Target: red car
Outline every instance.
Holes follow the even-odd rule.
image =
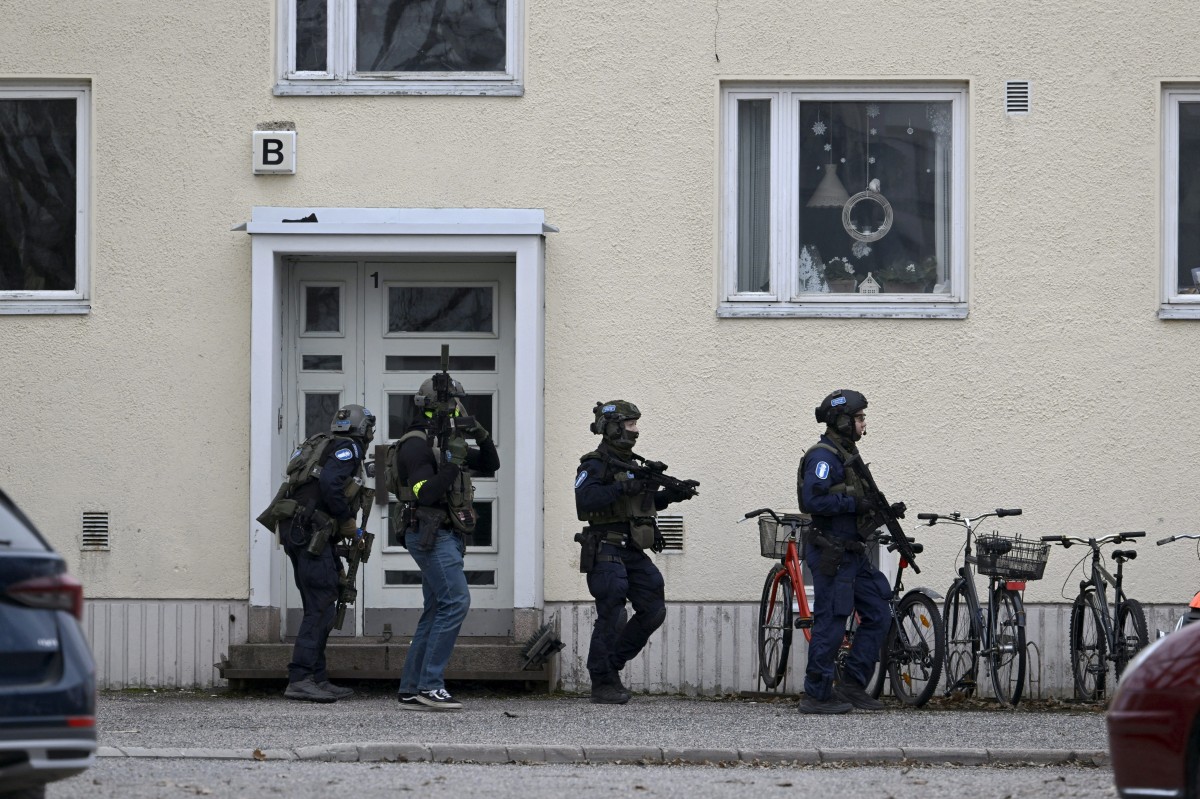
[[[1136,657],[1124,674],[1110,705],[1107,715],[1111,759],[1115,782],[1121,797],[1181,797],[1200,799],[1200,624],[1191,624],[1154,642]]]

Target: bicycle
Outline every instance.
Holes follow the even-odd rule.
[[[1077,543],[1089,546],[1091,550],[1091,561],[1086,578],[1080,582],[1080,589],[1072,607],[1069,631],[1070,656],[1077,698],[1100,701],[1104,696],[1111,663],[1115,684],[1135,654],[1148,643],[1147,625],[1144,612],[1140,603],[1126,596],[1122,587],[1124,562],[1137,558],[1136,550],[1116,550],[1111,554],[1118,567],[1115,579],[1101,564],[1101,547],[1110,543],[1121,543],[1146,536],[1144,531],[1119,533],[1101,537],[1043,536],[1043,542],[1060,544],[1065,549]],[[1110,611],[1106,589],[1111,584],[1115,589],[1115,601]]]
[[[799,628],[807,641],[811,640],[812,616],[804,587],[803,570],[798,545],[803,540],[802,529],[812,524],[807,515],[785,514],[781,517],[768,507],[745,513],[742,521],[758,517],[761,556],[781,561],[771,568],[765,580],[760,605],[758,634],[759,676],[766,688],[773,689],[784,679],[794,630]]]
[[[1022,515],[1021,508],[1000,509],[971,518],[956,511],[947,515],[919,513],[917,519],[928,521],[930,526],[943,523],[957,525],[966,531],[963,565],[958,569],[958,576],[948,590],[943,617],[946,632],[945,695],[960,694],[969,696],[977,690],[979,657],[985,658],[997,700],[1006,705],[1017,706],[1023,692],[1026,668],[1025,613],[1022,596],[1026,581],[1041,579],[1048,556],[1050,545],[997,535],[974,535],[978,525],[986,518]],[[975,584],[974,570],[989,578],[985,616]],[[972,535],[975,539],[977,554],[972,554]]]
[[[1200,619],[1200,592],[1196,592],[1189,605],[1189,610],[1180,616],[1173,629],[1177,632],[1184,626]],[[1200,541],[1200,534],[1180,534],[1167,537],[1156,542],[1157,547],[1176,541],[1188,539]],[[1160,637],[1166,633],[1160,630],[1158,634]],[[1200,556],[1200,544],[1198,544],[1198,556]]]
[[[882,646],[879,662],[873,675],[865,687],[868,693],[876,699],[881,695],[886,676],[896,697],[904,704],[915,707],[923,706],[932,697],[940,680],[945,652],[945,629],[934,596],[926,588],[917,588],[904,592],[902,579],[909,562],[901,555],[891,594],[888,599],[892,620]],[[856,615],[851,615],[843,645],[839,650],[835,667],[840,680],[843,663],[851,648],[856,626]],[[898,548],[887,533],[879,536],[878,543],[893,552]],[[924,547],[916,542],[910,542],[914,554],[920,554]]]

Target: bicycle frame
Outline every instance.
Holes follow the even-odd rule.
[[[976,572],[971,567],[977,564],[977,558],[972,554],[971,539],[979,523],[985,518],[996,515],[994,512],[972,519],[966,519],[967,539],[964,551],[964,564],[956,571],[967,589],[968,603],[980,626],[981,644],[980,654],[988,652],[996,646],[996,614],[991,611],[996,605],[995,599],[1000,590],[1023,590],[1025,586],[1024,581],[1012,581],[993,576],[988,576],[988,612],[985,617],[975,582]],[[1022,604],[1017,608],[1018,614],[1018,625],[1023,628],[1026,622],[1024,608]]]

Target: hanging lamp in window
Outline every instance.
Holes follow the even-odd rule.
[[[849,200],[850,196],[837,175],[837,168],[833,162],[832,147],[831,142],[825,142],[824,149],[829,155],[829,162],[824,168],[824,175],[805,206],[810,208],[825,207],[842,207]],[[819,116],[818,110],[818,120],[813,126],[813,132],[819,136],[823,136],[827,128]],[[832,125],[832,105],[831,110],[830,126]],[[830,127],[830,138],[832,141],[832,131]]]

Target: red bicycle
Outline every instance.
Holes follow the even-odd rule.
[[[773,566],[765,579],[760,606],[758,633],[759,675],[766,688],[773,689],[784,680],[794,630],[799,629],[807,640],[811,640],[812,616],[805,588],[799,545],[803,540],[803,533],[812,523],[807,516],[785,513],[782,517],[770,508],[761,508],[745,514],[744,519],[758,518],[761,556],[780,562]]]

